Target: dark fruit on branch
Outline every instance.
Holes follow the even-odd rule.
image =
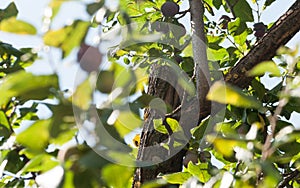
[[[165,2],[162,6],[161,9],[162,14],[166,17],[174,17],[177,13],[178,15],[179,9],[179,8],[178,4],[175,3],[170,1]]]
[[[257,23],[255,23],[254,26],[254,30],[253,28],[254,32],[254,35],[258,38],[264,37],[262,36],[266,33],[267,29],[266,25],[265,25],[261,22]]]
[[[263,30],[267,29],[266,28],[266,26],[261,22],[257,23],[255,23],[254,26],[254,31]]]
[[[156,21],[155,22],[151,24],[151,28],[154,32],[154,30],[158,32],[164,33],[168,33],[169,32],[169,28],[167,23]]]
[[[220,24],[222,29],[227,29],[228,25],[228,24],[231,20],[231,18],[230,17],[226,15],[222,15],[220,19],[221,23]]]
[[[102,55],[96,47],[90,46],[84,43],[82,45],[81,43],[80,49],[77,54],[77,62],[80,63],[80,67],[87,72],[89,72],[98,71],[100,63],[101,63],[102,59]]]
[[[174,36],[178,39],[182,37],[186,34],[186,30],[183,24],[179,24],[177,27],[173,28],[173,32]]]
[[[186,168],[188,165],[188,164],[190,161],[194,164],[198,163],[198,154],[194,152],[190,151],[187,151],[187,152],[184,159],[183,160],[183,164]]]

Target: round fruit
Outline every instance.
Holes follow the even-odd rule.
[[[259,31],[255,31],[254,36],[258,38],[260,38],[264,36],[265,32],[264,30],[257,30]]]
[[[161,9],[162,14],[166,17],[172,17],[176,15],[179,11],[179,7],[178,4],[175,3],[170,1],[165,2],[162,6]]]
[[[183,160],[183,164],[186,168],[188,165],[188,164],[190,161],[194,164],[198,163],[198,154],[194,152],[190,151],[187,151],[187,152],[184,159]]]
[[[254,26],[253,31],[254,29],[254,35],[258,38],[259,38],[263,37],[265,33],[267,30],[266,24],[265,26],[262,22],[258,22],[260,23],[255,23]]]
[[[80,48],[80,49],[77,54],[77,60],[80,64],[80,67],[84,70],[88,72],[90,72],[97,71],[102,60],[102,55],[99,51],[98,48],[91,46],[88,45],[83,43]]]
[[[186,34],[186,30],[184,26],[184,25],[179,23],[179,25],[173,26],[171,29],[173,34],[176,39],[180,39],[182,37]]]
[[[104,70],[99,73],[97,81],[96,86],[99,91],[103,93],[110,93],[112,90],[115,79],[114,78],[114,74],[113,72]]]
[[[152,30],[154,30],[158,32],[167,33],[169,32],[169,28],[168,24],[163,22],[155,21],[151,26]]]
[[[254,26],[254,31],[263,30],[267,29],[266,28],[266,26],[261,22],[257,23],[255,23]]]

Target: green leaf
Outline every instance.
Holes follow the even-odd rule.
[[[0,137],[8,138],[10,136],[11,132],[9,123],[5,114],[3,111],[0,111]]]
[[[16,17],[12,17],[8,19],[6,19],[0,22],[0,30],[7,32],[19,34],[26,34],[35,35],[37,32],[36,28],[32,25],[24,21],[18,20],[17,21]]]
[[[80,20],[76,20],[70,25],[57,30],[51,30],[47,32],[44,36],[44,43],[47,45],[61,48],[63,52],[63,58],[68,56],[75,47],[79,46],[79,45],[86,34],[89,26],[89,22],[82,21]]]
[[[59,161],[55,160],[54,160],[53,156],[46,154],[42,154],[38,155],[33,158],[23,167],[22,171],[23,173],[30,172],[45,172],[53,168],[58,165],[59,165]]]
[[[89,14],[89,15],[93,15],[94,14],[103,6],[105,1],[101,1],[93,3],[87,5],[86,10]]]
[[[259,101],[255,98],[254,97],[245,95],[240,89],[229,85],[224,83],[224,82],[219,81],[214,83],[209,92],[206,99],[218,102],[224,104],[229,104],[240,107],[249,108],[262,109],[262,105],[260,101]]]
[[[220,9],[220,8],[222,4],[222,0],[213,0],[213,5],[214,5],[216,9]]]
[[[12,17],[16,17],[18,13],[18,12],[17,8],[14,2],[12,2],[4,9],[0,9],[0,22],[4,20],[5,19]]]
[[[53,144],[60,146],[64,145],[66,143],[71,140],[75,136],[78,131],[77,129],[73,128],[72,128],[67,129],[69,130],[63,131],[59,134],[58,135],[56,138],[51,138],[50,143]],[[70,127],[71,126],[65,125],[59,125],[62,126]]]
[[[234,36],[242,34],[247,28],[247,26],[245,22],[241,22],[243,21],[239,18],[236,18],[235,20],[228,23],[228,30],[230,34]]]
[[[4,55],[6,53],[10,55],[12,55],[19,58],[19,57],[24,54],[19,50],[13,47],[11,44],[0,42],[0,55]]]
[[[65,2],[70,1],[68,0],[53,0],[49,3],[48,7],[51,8],[52,13],[51,18],[52,19],[57,15],[60,9],[61,5]]]
[[[97,153],[93,150],[91,149],[90,151],[85,154],[80,158],[78,162],[82,165],[87,168],[96,169],[101,169],[110,162],[103,158]]]
[[[127,134],[134,130],[136,128],[141,127],[142,123],[142,121],[139,116],[130,111],[120,111],[120,114],[119,114],[115,123],[114,126],[120,135],[122,137],[123,137]]]
[[[263,75],[267,72],[271,73],[272,75],[277,77],[281,76],[280,70],[276,64],[272,61],[266,61],[264,62],[263,62],[259,64],[254,67],[247,73],[249,77],[250,76],[259,76]]]
[[[168,183],[175,184],[182,184],[187,181],[191,176],[192,178],[192,174],[191,174],[187,172],[180,172],[176,173],[168,174],[161,177],[166,180]]]
[[[83,110],[87,110],[90,106],[92,98],[93,88],[94,88],[92,84],[96,83],[95,75],[93,74],[91,74],[91,76],[80,84],[76,89],[72,97],[72,101],[75,105]]]
[[[51,120],[40,120],[31,125],[31,126],[24,131],[17,135],[16,141],[26,147],[35,151],[40,151],[40,152],[44,150],[48,144],[49,138],[50,136],[49,131],[49,127]]]
[[[235,35],[234,38],[235,43],[236,43],[241,46],[245,45],[246,43],[247,38],[248,34],[248,32],[246,29],[245,31],[238,35]]]
[[[163,126],[162,119],[154,119],[153,121],[154,125],[154,129],[159,132],[164,134],[168,134],[168,130],[166,128],[164,124]]]
[[[114,72],[106,70],[101,71],[98,75],[97,82],[96,86],[99,91],[103,93],[109,93],[111,92],[115,81],[114,78]]]
[[[266,0],[264,5],[263,8],[264,9],[265,9],[269,6],[274,2],[277,0]]]
[[[3,111],[0,111],[0,125],[6,127],[4,128],[10,129],[9,123],[5,114]]]
[[[251,83],[252,86],[255,91],[256,96],[261,100],[263,99],[263,98],[266,94],[266,90],[263,84],[257,80],[255,79],[253,79]]]
[[[0,90],[3,92],[0,92],[0,105],[6,104],[12,97],[17,97],[21,100],[25,101],[30,99],[37,100],[42,100],[46,98],[50,95],[50,88],[58,88],[58,79],[56,75],[37,76],[30,73],[27,73],[23,71],[21,71],[9,75],[4,79],[2,84],[0,86]]]
[[[230,157],[233,156],[234,152],[234,148],[237,146],[244,147],[246,147],[246,144],[243,142],[238,140],[222,138],[209,135],[207,137],[207,141],[214,144],[215,149],[219,152],[224,156],[226,157]],[[224,147],[225,146],[227,147]]]
[[[237,0],[239,1],[233,0],[229,0],[230,5],[233,6],[233,9],[235,16],[240,18],[242,22],[253,22],[254,20],[251,7],[250,6],[246,0]]]
[[[127,187],[131,185],[130,179],[132,178],[133,172],[133,168],[128,167],[115,164],[109,164],[102,169],[102,177],[105,181],[107,183],[108,187]],[[120,175],[115,175],[118,174]]]
[[[211,176],[208,172],[209,168],[208,170],[208,163],[202,163],[196,164],[196,165],[191,162],[188,163],[188,169],[187,167],[188,172],[192,174],[193,176],[197,177],[200,182],[205,183],[211,178]]]
[[[171,118],[167,118],[166,121],[170,127],[173,132],[177,132],[181,130],[182,130],[180,125],[179,124],[177,120]]]
[[[213,61],[219,61],[224,59],[228,54],[228,53],[225,48],[221,48],[217,50],[210,48],[208,48],[207,51],[208,60]]]

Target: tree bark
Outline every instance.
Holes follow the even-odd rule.
[[[164,119],[165,114],[163,114],[159,111],[154,109],[145,109],[144,118],[145,122],[144,122],[138,154],[137,161],[140,162],[140,166],[136,170],[132,187],[140,187],[142,183],[150,180],[154,180],[159,173],[165,173],[176,172],[181,171],[182,167],[182,161],[184,153],[184,150],[172,150],[171,147],[168,151],[164,146],[163,148],[162,142],[167,144],[170,140],[170,135],[160,133],[154,129],[153,120],[158,119]],[[147,94],[157,97],[163,100],[173,110],[179,106],[181,102],[179,96],[182,96],[182,90],[177,84],[177,79],[173,78],[174,73],[168,66],[164,65],[156,64],[151,65],[151,70]],[[175,157],[171,157],[174,153],[178,153]],[[149,165],[148,167],[147,162]]]

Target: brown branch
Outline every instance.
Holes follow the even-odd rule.
[[[300,1],[296,1],[289,9],[286,13],[281,16],[273,25],[270,29],[258,42],[247,55],[242,58],[237,64],[237,65],[232,68],[226,76],[225,81],[232,84],[237,86],[243,88],[247,87],[253,79],[252,77],[245,77],[246,73],[250,70],[256,65],[263,61],[270,60],[276,55],[276,52],[279,47],[284,45],[299,31],[300,27]]]
[[[298,172],[300,171],[296,170],[288,174],[288,176],[284,177],[282,181],[277,185],[277,188],[281,188],[288,187],[290,181],[294,180],[295,179],[299,178],[300,173]]]

